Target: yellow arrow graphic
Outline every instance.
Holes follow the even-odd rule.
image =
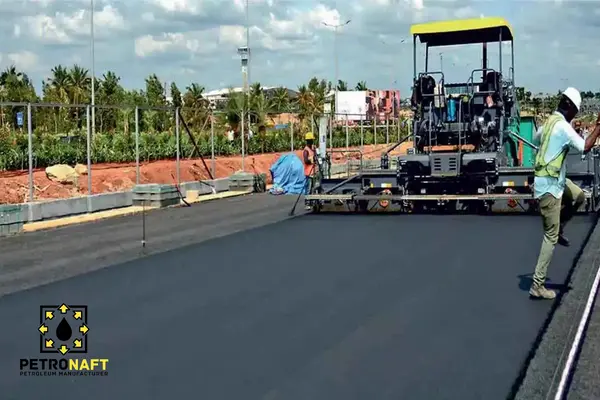
[[[64,345],[63,345],[59,348],[59,352],[64,355],[65,354],[70,350]]]
[[[48,327],[43,324],[39,327],[38,331],[39,330],[42,334],[44,334],[48,331]]]
[[[54,316],[53,311],[46,311],[45,314],[45,318],[51,320],[52,320]]]
[[[65,314],[69,308],[68,306],[63,303],[58,309],[60,310],[62,314]]]
[[[80,311],[74,311],[74,318],[79,320],[80,319],[82,318],[82,312]]]
[[[45,347],[48,348],[52,348],[54,343],[52,339],[49,339],[45,341]]]
[[[77,348],[81,348],[82,346],[82,340],[78,339],[76,339],[72,342],[74,343],[74,347]]]
[[[79,329],[79,331],[85,335],[89,330],[89,328],[84,324],[83,323]]]

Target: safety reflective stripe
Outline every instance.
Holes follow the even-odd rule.
[[[540,177],[549,176],[557,178],[559,177],[561,168],[566,155],[568,151],[567,147],[557,156],[549,162],[545,162],[545,155],[546,155],[552,131],[555,125],[561,120],[561,116],[555,115],[551,115],[547,121],[543,129],[541,136],[541,144],[536,156],[535,169],[535,175]]]
[[[304,151],[308,151],[309,157],[308,157],[312,164],[308,164],[304,162],[304,157],[302,157],[302,161],[304,165],[304,172],[305,176],[308,176],[314,173],[314,168],[316,167],[313,167],[315,162],[314,158],[314,152],[311,147],[307,146],[305,146]]]

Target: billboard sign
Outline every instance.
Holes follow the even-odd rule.
[[[400,90],[370,90],[367,92],[366,103],[366,110],[367,120],[384,120],[387,118],[398,118],[400,107]]]
[[[367,91],[342,91],[338,92],[336,118],[337,121],[347,121],[374,120],[382,121],[388,118],[398,118],[400,107],[400,90],[369,90]]]
[[[338,91],[337,96],[337,103],[336,120],[345,120],[347,119],[351,121],[360,120],[366,120],[366,104],[365,100],[367,95],[367,91]]]

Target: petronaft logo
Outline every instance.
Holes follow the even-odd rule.
[[[38,329],[40,333],[40,353],[59,353],[64,356],[68,353],[87,353],[87,334],[89,331],[87,324],[87,306],[82,305],[72,306],[62,304],[59,306],[40,306],[40,325]]]
[[[47,354],[49,358],[38,358],[20,359],[20,375],[25,376],[108,376],[108,358],[75,358],[79,355],[88,354],[88,338],[90,330],[88,326],[88,305],[68,305],[64,303],[59,305],[41,305],[40,310],[38,330],[40,334],[39,350],[41,354]]]

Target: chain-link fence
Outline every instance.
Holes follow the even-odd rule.
[[[305,133],[318,130],[320,115],[305,115],[298,113],[243,113],[200,109],[127,105],[117,106],[95,106],[95,119],[92,124],[90,105],[15,103],[0,103],[0,192],[0,203],[15,203],[46,200],[129,190],[137,183],[174,183],[226,177],[239,170],[268,173],[270,167],[282,152],[296,151],[299,156],[305,145]],[[364,116],[340,114],[329,116],[328,149],[346,150],[332,153],[333,163],[340,163],[355,158],[358,149],[363,159],[379,157],[383,149],[396,142],[408,132],[408,121],[400,119],[365,120]]]

